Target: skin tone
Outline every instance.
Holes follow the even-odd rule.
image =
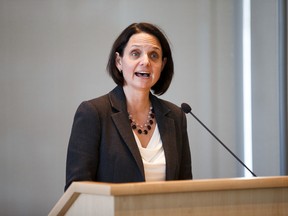
[[[166,58],[163,59],[161,46],[157,38],[152,35],[145,33],[138,33],[131,36],[124,50],[122,58],[117,52],[116,55],[116,65],[118,69],[123,75],[125,82],[123,88],[126,96],[128,112],[132,114],[133,118],[139,124],[143,124],[146,122],[150,106],[149,94],[152,86],[158,81],[166,62]],[[151,130],[147,135],[136,133],[143,147],[146,148],[151,138],[155,128],[155,120]]]

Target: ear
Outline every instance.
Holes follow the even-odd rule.
[[[115,64],[119,71],[120,73],[122,70],[122,59],[119,53],[117,51],[115,54]]]
[[[163,70],[166,64],[167,60],[167,58],[165,57],[162,62],[161,71]]]

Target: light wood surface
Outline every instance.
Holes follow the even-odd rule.
[[[150,215],[165,216],[180,215],[219,215],[223,216],[228,215],[254,215],[259,215],[263,216],[267,215],[288,215],[288,176],[278,176],[276,177],[238,178],[177,181],[114,184],[90,182],[74,182],[63,195],[52,210],[49,215],[104,215],[130,216],[135,215],[139,216]]]

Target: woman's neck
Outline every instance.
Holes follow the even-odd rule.
[[[144,112],[148,110],[149,110],[150,106],[151,106],[149,97],[150,91],[129,91],[128,89],[124,88],[123,87],[125,95],[126,96],[127,106],[128,111],[133,113],[140,112]]]

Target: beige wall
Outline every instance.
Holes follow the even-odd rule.
[[[162,27],[171,41],[175,63],[175,77],[169,90],[163,97],[180,105],[183,101],[191,104],[194,113],[238,155],[243,159],[241,73],[241,0],[183,0],[179,1],[155,0],[138,1],[126,0],[81,0],[0,0],[0,215],[46,215],[62,194],[64,189],[66,151],[74,112],[81,101],[102,95],[113,88],[114,84],[105,71],[107,59],[113,41],[123,28],[132,22],[146,21],[155,23]],[[256,90],[253,99],[255,116],[253,124],[255,157],[256,158],[254,170],[258,175],[279,175],[279,156],[277,80],[277,30],[277,1],[255,1],[257,11],[265,11],[255,23],[259,24],[264,17],[266,23],[257,27],[262,29],[253,50],[257,60],[253,68],[254,76]],[[243,177],[243,169],[191,116],[187,116],[193,162],[193,172],[195,178]]]

